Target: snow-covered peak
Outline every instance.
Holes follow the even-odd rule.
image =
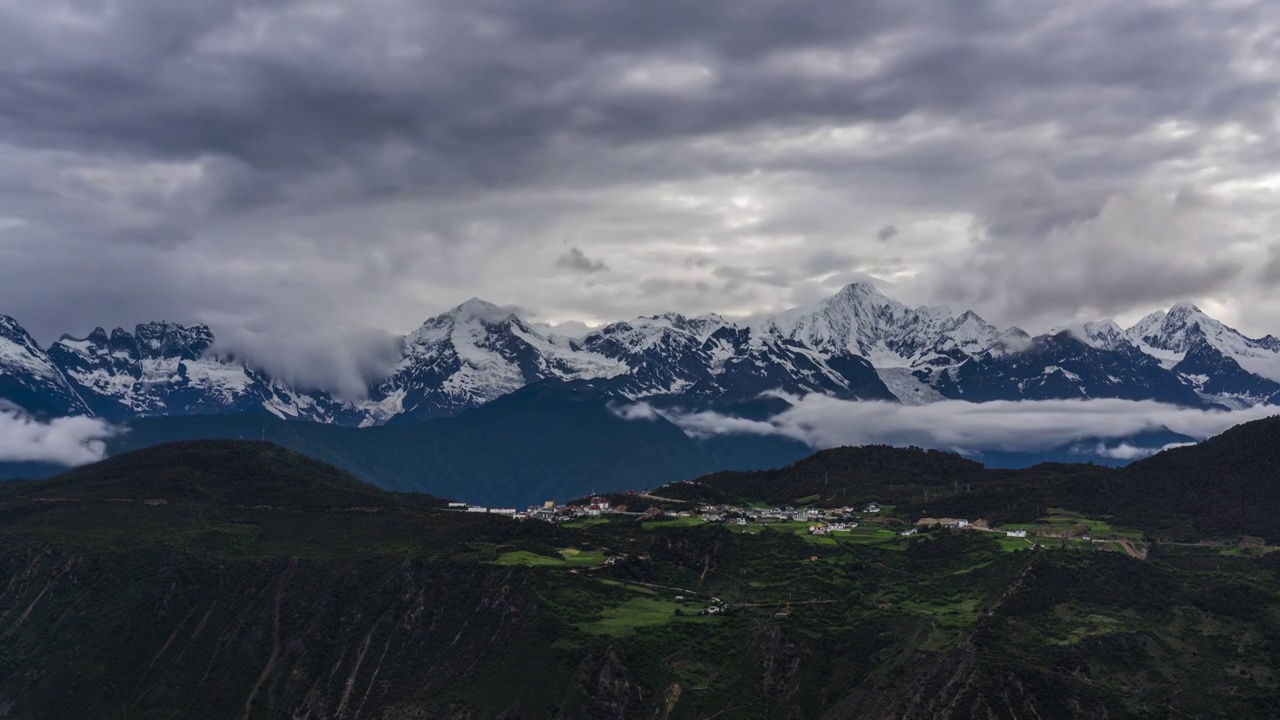
[[[536,381],[552,378],[577,379],[608,377],[626,372],[626,365],[583,348],[577,341],[528,324],[511,311],[479,299],[473,299],[428,320],[402,340],[403,355],[390,377],[384,378],[371,391],[369,400],[357,406],[374,423],[381,423],[405,412],[420,417],[448,414],[480,405]]]
[[[50,361],[46,354],[25,329],[12,317],[0,314],[0,374],[21,375],[28,374],[50,379],[58,378],[59,374],[56,368]]]
[[[515,315],[511,310],[478,298],[472,298],[450,310],[446,315],[459,322],[481,321],[491,323],[497,323],[505,321]]]
[[[897,302],[884,295],[874,284],[867,282],[853,282],[843,287],[834,297],[844,297],[860,302],[868,302],[878,304],[892,303]]]
[[[1191,319],[1207,318],[1208,316],[1197,306],[1194,303],[1183,301],[1174,304],[1166,314],[1166,319],[1176,319],[1184,321]]]
[[[718,315],[683,315],[679,313],[664,313],[659,315],[654,315],[649,318],[637,318],[629,323],[633,328],[647,328],[655,333],[667,328],[686,333],[693,337],[698,338],[698,342],[707,342],[707,338],[712,337],[718,330],[732,323]]]
[[[1155,312],[1145,317],[1125,332],[1128,338],[1145,352],[1155,357],[1166,367],[1172,367],[1182,360],[1197,343],[1205,343],[1232,358],[1246,371],[1271,380],[1280,380],[1280,344],[1266,338],[1252,339],[1208,315],[1192,303],[1184,302],[1175,305],[1166,312]]]
[[[201,324],[189,326],[166,322],[152,322],[137,325],[133,333],[118,327],[109,334],[101,327],[97,327],[84,338],[78,338],[65,334],[49,349],[53,352],[71,354],[85,359],[115,355],[135,361],[141,359],[165,359],[195,360],[205,356],[214,342],[214,335],[208,326]]]
[[[971,311],[957,318],[947,308],[927,307],[912,308],[889,298],[868,283],[856,283],[845,287],[834,296],[817,304],[787,311],[756,325],[755,330],[801,343],[821,352],[832,353],[848,352],[867,358],[877,367],[904,367],[918,362],[929,356],[958,350],[967,353],[981,352],[995,340],[999,332]]]
[[[418,328],[405,338],[408,349],[430,347],[450,339],[455,335],[479,338],[490,332],[490,326],[501,325],[511,320],[520,321],[511,311],[485,301],[473,298],[444,313],[428,319]]]
[[[16,405],[31,413],[57,415],[72,415],[89,414],[89,409],[50,357],[14,318],[0,314],[0,406]]]
[[[967,311],[944,326],[942,343],[935,343],[935,350],[957,349],[966,354],[972,355],[981,352],[994,344],[1001,334],[998,330],[972,311]]]
[[[696,316],[688,316],[678,313],[665,313],[649,318],[640,318],[641,321],[650,321],[654,323],[663,323],[672,328],[691,334],[701,342],[703,342],[718,330],[731,324],[722,317],[716,314],[711,314]]]
[[[214,340],[213,334],[208,326],[201,324],[189,326],[166,322],[152,322],[136,325],[134,334],[140,355],[151,358],[168,358],[177,357],[189,360],[201,358],[213,344]]]
[[[1181,302],[1172,306],[1169,311],[1157,311],[1145,317],[1127,331],[1129,338],[1141,346],[1146,346],[1152,349],[1169,353],[1185,353],[1196,336],[1201,333],[1208,335],[1228,333],[1244,339],[1240,334],[1208,316],[1191,302]]]
[[[1124,330],[1114,321],[1109,319],[1100,321],[1090,322],[1078,327],[1073,327],[1068,329],[1075,337],[1090,346],[1099,349],[1116,350],[1131,343]]]
[[[0,337],[13,339],[21,335],[27,335],[26,331],[22,327],[15,319],[8,315],[0,314]]]

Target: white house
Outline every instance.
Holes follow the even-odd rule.
[[[914,535],[918,533],[918,529],[914,528],[910,528],[910,529],[903,531],[899,534],[904,537]]]
[[[495,508],[491,510],[490,509],[490,513],[508,516],[515,516],[517,512],[515,508]]]
[[[473,513],[488,513],[488,507],[478,506],[467,506],[466,511]]]
[[[463,509],[467,507],[467,503],[463,502],[449,502],[447,507],[450,509]]]
[[[1006,531],[1007,537],[1022,538],[1027,537],[1027,530],[1018,529],[1020,530],[1012,530]]]
[[[881,511],[880,506],[876,503],[870,503],[866,508],[865,512],[870,513],[877,513]]]

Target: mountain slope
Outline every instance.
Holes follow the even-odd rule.
[[[1152,358],[1129,346],[1113,350],[1100,349],[1087,344],[1067,331],[1051,336],[1043,336],[1033,339],[1029,348],[1018,352],[989,351],[942,372],[935,383],[939,392],[951,398],[973,401],[1114,398],[1133,400],[1150,400],[1191,407],[1204,407],[1208,404],[1190,387]]]
[[[970,311],[957,317],[944,308],[910,308],[888,298],[868,283],[854,283],[844,288],[833,297],[816,305],[787,311],[760,324],[761,329],[828,354],[848,353],[865,357],[876,367],[893,367],[914,365],[954,353],[969,355],[986,349],[994,343],[1000,332]]]
[[[29,334],[11,317],[0,314],[0,401],[6,401],[22,408],[29,413],[52,416],[81,415],[89,412],[88,406],[45,351],[40,348]]]
[[[743,503],[797,504],[802,497],[826,507],[875,501],[896,506],[910,517],[952,517],[985,518],[995,522],[1029,522],[1055,508],[1071,508],[1145,531],[1149,537],[1186,543],[1207,539],[1234,541],[1243,535],[1259,536],[1271,544],[1280,543],[1280,416],[1276,417],[1245,423],[1201,443],[1168,449],[1120,468],[1081,464],[1046,463],[1020,469],[996,469],[955,454],[909,448],[873,446],[827,450],[783,468],[751,472],[724,472],[661,488],[656,495],[689,500]]]
[[[441,504],[425,493],[406,498],[396,497],[325,463],[267,443],[220,440],[207,440],[170,443],[118,455],[97,463],[70,470],[20,491],[26,498],[56,498],[74,496],[83,501],[103,501],[116,498],[165,498],[169,501],[212,504],[281,505],[294,507],[385,506],[410,503],[426,507]]]
[[[1210,317],[1197,307],[1189,303],[1177,303],[1167,312],[1157,312],[1147,316],[1126,332],[1131,340],[1172,368],[1197,342],[1205,342],[1239,364],[1245,371],[1272,381],[1280,381],[1280,340],[1270,336],[1260,339],[1252,339]]]
[[[140,415],[173,414],[202,414],[214,412],[242,412],[260,405],[261,399],[255,391],[257,380],[246,368],[206,357],[213,343],[213,333],[204,325],[188,327],[167,323],[149,323],[138,326],[133,334],[118,328],[109,335],[99,327],[83,340],[65,336],[51,346],[48,354],[68,378],[77,384],[94,414],[112,420],[121,420]]]
[[[588,378],[616,375],[625,369],[620,363],[578,348],[564,338],[540,332],[507,310],[475,298],[427,322],[404,339],[403,358],[389,378],[376,385],[362,408],[368,411],[370,423],[377,424],[396,418],[403,420],[448,416],[480,405],[532,383],[545,379]]]
[[[1199,444],[1168,450],[1119,470],[1108,484],[1108,496],[1126,521],[1186,540],[1234,534],[1258,535],[1273,543],[1280,542],[1280,416],[1240,425]]]

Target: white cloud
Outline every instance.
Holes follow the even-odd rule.
[[[616,416],[625,420],[637,420],[652,421],[658,418],[660,415],[653,407],[646,403],[641,402],[627,405],[611,406],[610,411]]]
[[[1124,442],[1114,447],[1108,447],[1103,444],[1098,444],[1093,450],[1093,454],[1102,457],[1130,461],[1139,460],[1169,449],[1186,446],[1188,443],[1172,443],[1159,448],[1149,448],[1137,447]]]
[[[0,462],[24,462],[47,463],[70,466],[94,462],[104,458],[106,451],[105,440],[115,434],[117,430],[101,420],[87,417],[73,417],[59,418],[46,422],[36,420],[12,410],[0,408]]]
[[[889,403],[838,400],[818,394],[789,399],[793,407],[765,422],[705,412],[667,416],[693,437],[726,434],[783,435],[820,449],[849,445],[886,444],[898,446],[919,446],[966,453],[983,451],[1036,452],[1062,447],[1078,441],[1122,438],[1146,431],[1168,430],[1198,439],[1214,436],[1237,424],[1278,414],[1280,407],[1264,406],[1231,412],[1188,409],[1156,402],[1103,399],[1087,400],[1003,401],[978,404],[961,401],[947,401],[921,406],[908,406]],[[1112,447],[1111,453],[1124,451]]]

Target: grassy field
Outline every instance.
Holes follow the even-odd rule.
[[[1143,532],[1131,529],[1114,527],[1106,520],[1088,517],[1069,511],[1058,509],[1050,509],[1050,512],[1033,523],[1022,523],[1002,524],[1000,529],[1023,529],[1031,533],[1076,534],[1088,534],[1097,539],[1125,539],[1133,541],[1142,541]]]
[[[998,536],[997,541],[1002,549],[1010,552],[1034,548],[1034,540],[1029,538],[1019,538],[1003,536]]]
[[[570,567],[595,567],[603,564],[605,560],[605,555],[603,551],[597,550],[582,550],[574,548],[561,549],[560,551],[566,565]]]
[[[559,550],[561,557],[557,558],[528,551],[511,551],[502,554],[493,562],[498,565],[509,566],[542,567],[595,567],[603,564],[605,557],[604,552],[597,550],[586,551],[573,548]]]
[[[605,525],[609,523],[611,519],[600,517],[594,518],[585,518],[569,521],[562,524],[563,527],[575,529],[582,529],[601,525]]]
[[[546,567],[562,567],[566,564],[564,560],[527,551],[511,551],[501,555],[494,561],[496,565],[509,566]]]
[[[701,616],[697,614],[707,605],[695,602],[677,603],[672,600],[649,597],[636,597],[604,610],[598,620],[577,626],[586,633],[594,635],[626,636],[634,634],[638,628],[664,625],[671,622],[712,622],[717,618],[710,616]]]
[[[896,540],[899,536],[897,532],[881,526],[861,526],[851,530],[836,534],[835,537],[845,542],[862,545],[884,543]]]
[[[942,602],[933,602],[909,601],[898,604],[898,608],[926,617],[936,624],[951,627],[966,627],[972,624],[978,618],[979,600],[971,597]]]
[[[649,521],[643,523],[643,527],[647,530],[654,530],[663,528],[700,526],[710,524],[699,516],[693,516],[691,517],[680,517]]]

